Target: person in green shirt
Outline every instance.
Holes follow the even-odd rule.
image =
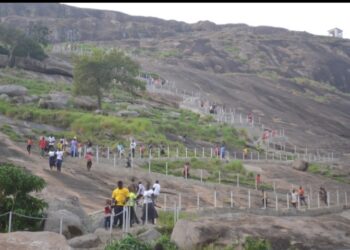
[[[137,195],[135,194],[135,190],[134,186],[130,185],[128,188],[129,190],[128,201],[127,199],[126,206],[128,206],[130,209],[130,227],[132,227],[132,224],[136,222],[138,224],[139,224],[139,220],[137,216],[135,211],[135,207]]]

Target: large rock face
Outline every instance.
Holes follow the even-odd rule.
[[[301,171],[307,171],[308,167],[308,162],[307,162],[303,160],[298,159],[294,161],[293,161],[292,165],[294,169]]]
[[[216,224],[207,224],[207,221],[201,222],[194,222],[186,220],[179,220],[174,228],[171,236],[171,240],[175,241],[180,248],[185,250],[189,250],[204,246],[216,241],[220,237],[227,237],[226,234],[229,233],[230,229],[228,226],[224,226]]]
[[[74,96],[73,103],[74,107],[89,110],[96,110],[98,107],[96,100],[88,96],[76,96],[75,98]]]
[[[24,86],[14,85],[0,85],[0,95],[2,94],[6,94],[6,95],[11,97],[18,96],[23,96],[27,94],[27,88],[23,87]]]
[[[89,230],[88,218],[85,211],[81,208],[78,197],[73,196],[66,199],[58,200],[57,199],[49,201],[48,215],[47,216],[48,218],[45,222],[44,230],[46,231],[59,232],[60,228],[60,219],[63,218],[62,223],[62,232],[64,236],[68,239],[78,236],[82,235]]]
[[[15,232],[13,233],[8,233],[0,234],[0,249],[3,250],[71,250],[71,247],[67,243],[66,239],[61,235],[51,232]]]
[[[171,238],[181,249],[185,250],[201,248],[204,245],[212,243],[223,248],[227,245],[242,247],[247,236],[262,238],[269,240],[273,250],[290,249],[326,250],[333,249],[350,249],[350,221],[346,214],[350,212],[348,211],[338,214],[325,215],[312,217],[296,216],[260,216],[252,214],[246,214],[240,213],[223,215],[211,218],[201,218],[197,220],[179,220],[174,227]]]
[[[101,243],[101,241],[98,236],[97,236],[94,234],[88,234],[78,237],[76,237],[68,241],[68,244],[73,247],[76,248],[84,248],[84,249],[96,247]]]

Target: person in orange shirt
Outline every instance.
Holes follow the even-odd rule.
[[[29,156],[31,153],[31,148],[33,144],[33,141],[31,137],[29,137],[27,141],[27,149]]]
[[[299,188],[299,194],[300,204],[301,206],[303,202],[307,207],[307,204],[305,200],[304,191],[303,187],[301,185]]]

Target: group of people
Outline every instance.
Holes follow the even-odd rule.
[[[294,189],[292,191],[290,194],[291,194],[291,203],[294,208],[297,208],[298,206],[298,202],[299,200],[299,204],[302,205],[308,206],[307,202],[306,201],[305,191],[303,187],[301,186],[300,185],[298,190]],[[322,200],[328,206],[327,193],[324,187],[321,186],[319,192],[319,196],[321,201]],[[266,192],[262,187],[262,206],[266,208],[268,204],[268,197]],[[260,174],[258,174],[257,177],[257,183],[259,178],[259,183],[261,183],[260,180]]]
[[[226,151],[225,143],[222,143],[221,146],[217,145],[215,146],[214,151],[214,156],[215,156],[221,159],[225,159]]]
[[[55,167],[59,173],[61,171],[63,159],[66,155],[70,155],[71,157],[75,157],[82,156],[83,150],[83,144],[76,139],[78,138],[74,136],[70,142],[64,137],[61,137],[57,142],[55,137],[52,134],[47,137],[45,136],[41,136],[38,142],[38,144],[40,151],[40,156],[43,158],[48,155],[49,162],[49,166],[51,170]],[[93,152],[92,147],[92,143],[88,140],[87,147],[85,158],[87,161],[87,168],[89,172],[92,165],[92,158]],[[26,148],[29,155],[31,155],[31,151],[34,144],[32,136],[29,136],[27,142],[27,146]]]
[[[150,223],[155,224],[158,217],[156,207],[160,207],[156,204],[157,198],[160,194],[160,190],[161,188],[158,180],[156,180],[152,187],[148,181],[146,184],[146,188],[140,180],[136,185],[134,177],[131,184],[127,187],[124,187],[124,183],[120,180],[117,184],[117,188],[113,190],[111,199],[107,199],[106,202],[104,212],[104,226],[106,230],[111,226],[111,221],[112,215],[113,217],[113,227],[117,227],[122,228],[123,222],[123,214],[124,208],[128,208],[130,212],[130,228],[135,223],[139,225],[140,221],[137,216],[136,211],[137,206],[141,206],[141,199],[143,200],[141,221],[144,225],[146,221]],[[114,216],[112,213],[114,210]]]

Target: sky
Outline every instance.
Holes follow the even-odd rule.
[[[122,12],[130,15],[156,17],[167,20],[183,21],[187,23],[193,23],[206,20],[211,21],[217,24],[231,24],[244,23],[253,26],[268,26],[284,28],[295,31],[305,31],[317,35],[328,36],[328,30],[336,27],[343,30],[343,37],[350,39],[350,3],[63,3],[67,5],[85,8],[95,9],[112,10]]]

